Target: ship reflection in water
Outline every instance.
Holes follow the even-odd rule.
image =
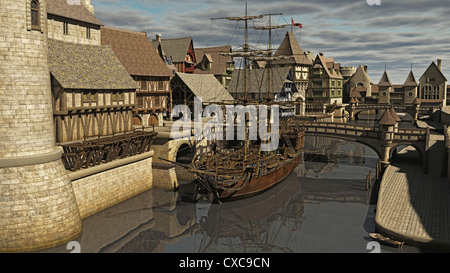
[[[377,160],[375,153],[367,147],[353,142],[317,137],[307,137],[304,157],[306,161],[300,163],[294,172],[284,181],[272,189],[252,198],[217,204],[210,202],[210,197],[196,190],[194,182],[182,184],[177,192],[153,189],[88,218],[83,221],[84,229],[82,236],[78,239],[83,253],[158,253],[163,252],[190,253],[217,252],[254,253],[352,252],[369,252],[366,248],[370,240],[368,233],[374,231],[374,206],[370,204],[370,192],[365,189],[366,177],[370,170],[374,172]]]

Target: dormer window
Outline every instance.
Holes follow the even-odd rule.
[[[31,13],[31,24],[32,30],[36,30],[40,31],[41,29],[40,10],[40,5],[39,1],[35,0],[32,0],[30,5]]]

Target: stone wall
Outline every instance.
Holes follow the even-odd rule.
[[[101,32],[99,27],[95,28],[86,24],[78,23],[78,24],[74,21],[68,22],[68,35],[64,34],[64,22],[59,20],[53,19],[48,19],[48,37],[52,39],[68,42],[81,44],[96,45],[101,45]],[[90,29],[90,38],[87,38],[87,30],[88,26]]]
[[[2,26],[0,33],[0,184],[0,252],[20,252],[46,248],[69,241],[78,236],[82,231],[81,221],[72,186],[61,161],[62,151],[56,147],[53,119],[53,112],[48,59],[46,0],[40,0],[38,9],[41,16],[37,30],[31,30],[31,0],[0,0],[0,21]]]
[[[125,165],[120,165],[120,160],[113,163],[119,165],[118,167],[95,173],[72,181],[73,186],[81,217],[83,219],[88,217],[98,212],[117,204],[143,192],[147,191],[153,187],[152,157]],[[71,173],[68,177],[74,177],[78,173]],[[131,157],[126,160],[132,160]]]

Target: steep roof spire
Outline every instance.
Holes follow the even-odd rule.
[[[384,71],[383,75],[382,76],[378,85],[378,86],[387,87],[392,87],[392,84],[387,73],[387,71]]]

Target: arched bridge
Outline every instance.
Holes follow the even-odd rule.
[[[371,110],[381,110],[383,111],[390,108],[394,108],[396,112],[409,113],[416,121],[420,115],[429,114],[433,114],[434,106],[423,106],[419,104],[402,104],[404,105],[396,104],[367,104],[351,103],[344,108],[349,114],[351,120],[357,119],[360,112]]]
[[[341,123],[321,122],[315,122],[302,125],[305,127],[307,135],[317,135],[334,137],[362,143],[370,147],[376,152],[383,163],[388,164],[396,147],[403,145],[413,146],[421,155],[424,165],[425,171],[428,162],[427,153],[427,140],[429,137],[429,130],[423,129],[404,129],[392,127],[388,128],[381,126],[370,126]]]

